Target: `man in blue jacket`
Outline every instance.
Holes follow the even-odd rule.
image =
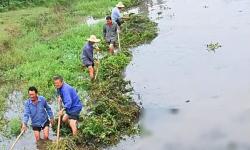
[[[77,134],[77,120],[79,120],[79,116],[83,106],[77,93],[75,89],[63,81],[63,78],[60,76],[56,76],[52,79],[54,80],[54,85],[56,88],[59,95],[58,98],[59,103],[63,102],[64,107],[63,109],[59,111],[59,116],[63,116],[62,121],[64,122],[68,122],[71,128],[73,136]],[[64,115],[64,109],[66,113]]]
[[[48,104],[43,96],[38,96],[38,92],[36,88],[34,87],[30,87],[28,90],[29,97],[30,97],[25,103],[25,104],[22,127],[21,131],[26,131],[29,118],[31,118],[32,127],[33,129],[36,141],[40,140],[40,131],[43,130],[45,140],[48,140],[49,132],[49,124],[53,125],[54,121],[53,113],[50,106]]]

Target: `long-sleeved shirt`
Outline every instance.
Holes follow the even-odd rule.
[[[84,47],[82,51],[81,57],[82,59],[82,63],[87,66],[92,65],[94,64],[93,51],[94,48],[93,45],[91,45],[88,41],[87,43]]]
[[[38,96],[38,101],[35,105],[30,98],[25,103],[24,108],[23,123],[27,125],[29,118],[31,118],[32,127],[33,126],[40,127],[44,126],[44,125],[48,120],[48,115],[50,119],[53,119],[53,113],[50,106],[48,104],[46,100],[43,96]]]
[[[103,35],[107,43],[108,42],[115,42],[117,38],[117,30],[118,26],[116,22],[112,22],[112,24],[108,25],[110,24],[105,24],[103,28]]]
[[[76,114],[80,113],[80,110],[81,112],[83,106],[77,93],[75,89],[66,83],[63,83],[63,85],[59,90],[58,88],[58,93],[60,96],[64,105],[64,107],[67,113],[72,114]]]
[[[116,7],[112,9],[111,17],[113,22],[118,21],[116,20],[121,20],[122,16],[119,9]]]

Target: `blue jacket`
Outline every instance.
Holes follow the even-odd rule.
[[[58,88],[58,93],[60,96],[64,105],[64,107],[67,113],[72,114],[79,114],[82,109],[83,106],[77,93],[75,89],[66,83],[63,83],[63,85],[59,90]]]
[[[53,119],[53,113],[50,106],[48,104],[46,100],[43,96],[38,96],[38,102],[37,104],[33,104],[31,99],[28,99],[25,103],[24,113],[23,118],[23,123],[27,125],[29,118],[31,118],[32,126],[40,127],[44,126],[44,125],[48,120],[48,115],[50,119]]]

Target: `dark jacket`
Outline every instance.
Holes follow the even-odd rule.
[[[94,65],[93,50],[94,49],[93,45],[92,45],[88,42],[87,42],[83,49],[81,56],[82,62],[85,66],[89,66]]]

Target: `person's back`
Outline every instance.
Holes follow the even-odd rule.
[[[68,113],[77,113],[81,111],[83,106],[82,105],[82,104],[78,95],[75,89],[66,83],[63,83],[63,85],[59,92],[65,108]]]
[[[120,10],[116,7],[115,6],[112,10],[111,17],[113,22],[117,22],[117,19],[118,21],[121,17]]]
[[[115,21],[118,25],[119,26],[120,26],[122,22],[121,18],[122,20],[122,16],[121,12],[124,7],[125,7],[122,2],[119,2],[116,6],[116,7],[112,9],[111,17],[114,23]]]
[[[57,90],[59,95],[58,97],[58,101],[61,105],[61,101],[64,105],[64,106],[65,107],[58,111],[59,116],[63,116],[62,119],[63,122],[68,122],[74,136],[75,135],[77,134],[77,120],[79,120],[81,111],[83,106],[77,93],[75,89],[66,83],[63,82],[63,78],[60,76],[56,76],[54,77],[53,78],[54,82],[54,86],[55,86]],[[65,114],[64,112],[65,109]]]
[[[87,67],[93,65],[94,61],[93,56],[93,46],[87,42],[84,47],[82,51],[82,57],[81,55],[82,60],[82,63]]]

